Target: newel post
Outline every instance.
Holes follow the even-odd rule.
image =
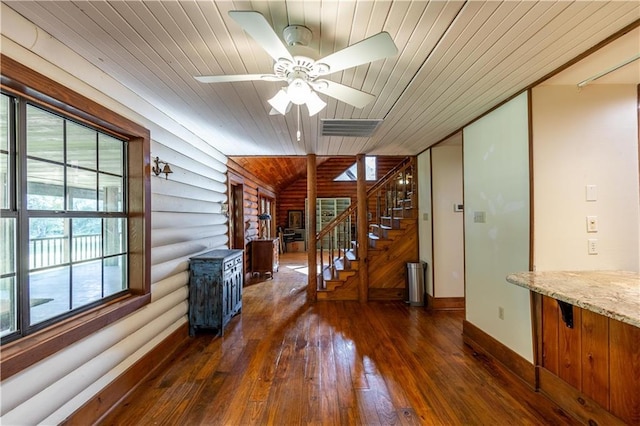
[[[308,275],[307,300],[314,303],[317,299],[317,249],[316,226],[316,209],[317,187],[316,158],[316,154],[308,154],[307,159],[307,194],[308,206],[306,223],[308,264]]]
[[[363,303],[368,302],[368,215],[366,177],[365,154],[358,154],[357,159],[357,254],[361,266],[359,269],[359,301]]]

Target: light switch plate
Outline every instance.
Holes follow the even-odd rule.
[[[586,201],[597,201],[597,189],[596,185],[590,184],[591,185],[586,185]]]
[[[486,221],[486,212],[482,211],[475,211],[474,213],[473,220],[474,218],[474,223],[485,223]]]

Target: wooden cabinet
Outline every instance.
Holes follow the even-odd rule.
[[[316,231],[320,231],[338,215],[348,208],[351,203],[351,198],[316,198]],[[326,235],[322,240],[322,244],[324,248],[330,248],[329,238],[333,243],[334,248],[338,248],[339,242],[349,241],[351,237],[350,220],[348,220],[344,226],[339,226],[334,230],[332,235]],[[305,199],[305,211],[308,216],[308,200]]]
[[[275,271],[277,273],[279,266],[279,238],[273,239],[260,239],[251,241],[251,273],[270,274],[272,278]]]
[[[239,313],[242,307],[243,267],[243,250],[214,250],[190,259],[189,304],[189,332],[192,337],[199,328],[213,330],[222,335],[225,326],[233,316]]]

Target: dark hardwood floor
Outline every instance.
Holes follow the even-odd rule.
[[[478,356],[461,342],[463,312],[431,312],[419,307],[409,307],[401,302],[330,302],[306,303],[306,259],[304,254],[285,254],[274,280],[254,280],[245,286],[242,313],[233,319],[221,338],[201,333],[190,340],[163,370],[148,378],[100,423],[107,425],[297,425],[308,424],[341,425],[417,424],[471,425],[552,425],[577,423],[545,397],[535,392],[500,366]]]

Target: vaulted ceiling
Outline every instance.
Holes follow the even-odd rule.
[[[30,20],[95,65],[228,156],[353,155],[359,153],[394,155],[417,154],[443,138],[640,18],[639,1],[522,1],[237,1],[202,1],[7,1],[3,3]],[[216,74],[273,73],[273,59],[227,14],[231,10],[254,10],[262,13],[279,36],[287,25],[302,24],[314,33],[309,46],[321,58],[379,32],[388,31],[399,51],[398,55],[329,75],[331,80],[368,92],[377,98],[361,110],[320,94],[329,105],[317,115],[309,118],[306,108],[301,109],[299,120],[295,107],[286,115],[269,115],[270,106],[267,102],[284,84],[266,81],[202,84],[192,77],[196,75]],[[321,136],[319,131],[321,119],[384,119],[371,137]],[[302,132],[299,142],[295,134],[299,128]]]

